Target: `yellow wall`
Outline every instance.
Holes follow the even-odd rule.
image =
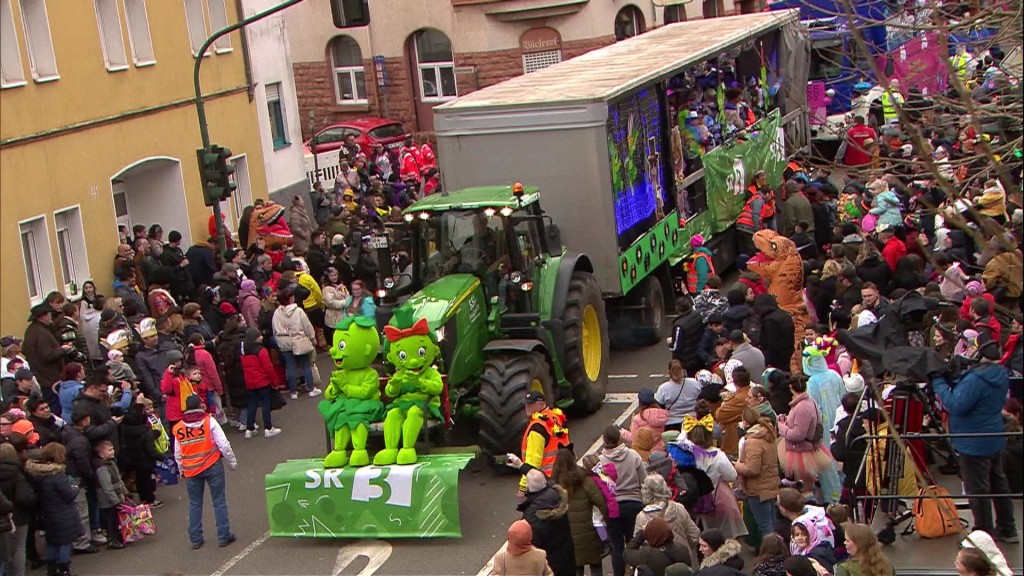
[[[90,274],[101,293],[112,294],[112,264],[117,242],[111,178],[127,167],[149,157],[172,157],[181,161],[192,240],[205,239],[210,210],[203,205],[195,153],[201,142],[194,104],[188,104],[27,143],[0,147],[0,281],[0,334],[22,334],[30,304],[17,222],[45,214],[56,285],[63,286],[53,212],[80,205]],[[129,69],[111,74],[105,70],[92,1],[52,2],[47,3],[60,80],[42,84],[32,82],[16,0],[13,4],[28,85],[0,91],[0,141],[185,99],[192,95],[192,61],[182,1],[146,2],[157,65],[135,69],[129,51]],[[239,37],[232,34],[233,54],[210,55],[204,65],[204,93],[237,88],[241,91],[207,101],[207,113],[212,141],[247,157],[250,186],[254,198],[266,196],[267,187],[255,107],[248,99]],[[234,1],[226,0],[229,21],[235,21]],[[121,8],[126,51],[130,49]]]
[[[4,119],[0,124],[0,139],[6,139],[179,100],[193,96],[193,59],[182,0],[146,1],[156,64],[136,68],[132,63],[127,25],[124,19],[123,4],[118,1],[123,40],[129,64],[126,70],[109,73],[105,67],[93,0],[50,0],[46,2],[59,80],[37,83],[32,80],[28,64],[28,55],[20,13],[20,3],[16,0],[10,2],[13,10],[27,85],[0,91],[0,104]],[[203,88],[206,94],[246,84],[239,33],[231,33],[232,52],[225,54],[210,53],[203,65]],[[236,22],[234,0],[207,0],[226,2],[229,22]]]

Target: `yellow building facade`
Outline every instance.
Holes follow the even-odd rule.
[[[0,257],[0,334],[22,334],[29,309],[53,290],[72,293],[90,278],[102,294],[112,294],[113,262],[118,242],[118,225],[160,224],[166,234],[175,229],[182,233],[184,248],[207,238],[210,209],[204,206],[195,151],[201,146],[192,79],[195,52],[210,33],[238,20],[234,0],[0,0]],[[236,32],[217,42],[205,57],[202,76],[211,141],[231,149],[238,192],[223,206],[232,229],[240,209],[257,197],[265,197],[267,189],[255,106],[251,100],[241,37]]]

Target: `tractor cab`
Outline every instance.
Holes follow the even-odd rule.
[[[430,196],[407,209],[404,218],[411,226],[412,266],[410,288],[427,286],[447,276],[462,274],[476,276],[483,289],[489,306],[497,304],[502,312],[524,313],[533,312],[534,304],[531,292],[539,269],[549,251],[549,236],[545,232],[544,217],[539,204],[539,190],[517,184],[513,186],[477,188]]]

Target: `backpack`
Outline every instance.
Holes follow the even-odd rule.
[[[954,501],[950,498],[947,490],[938,486],[932,485],[919,490],[919,496],[925,496],[914,501],[913,512],[915,519],[915,529],[922,538],[939,538],[960,533],[961,523]]]
[[[813,445],[818,446],[822,442],[824,435],[824,431],[822,421],[820,415],[818,415],[816,424],[811,437],[808,439]]]

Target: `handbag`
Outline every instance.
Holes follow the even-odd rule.
[[[136,517],[136,525],[140,532],[145,535],[155,535],[157,531],[154,517],[153,516],[150,505],[145,503],[141,503],[135,507]]]
[[[144,535],[138,526],[138,517],[135,506],[125,503],[117,505],[117,510],[119,529],[122,541],[125,544],[134,542],[142,539]]]
[[[313,341],[303,332],[291,333],[292,345],[292,354],[298,356],[303,356],[312,353],[315,348]]]
[[[271,389],[271,409],[275,411],[280,409],[287,405],[287,402],[283,394],[280,390],[276,389]]]

